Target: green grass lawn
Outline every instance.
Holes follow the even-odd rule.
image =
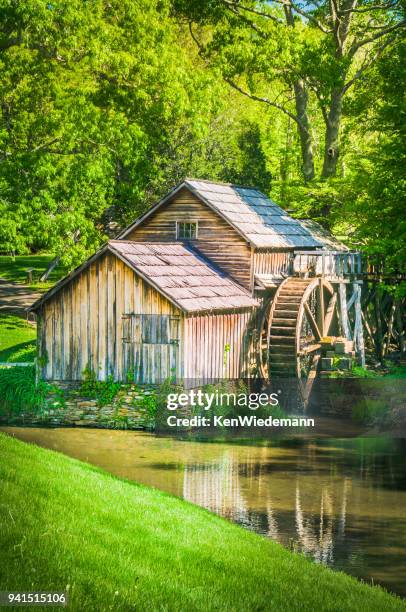
[[[0,433],[0,590],[58,591],[68,589],[70,594],[69,610],[192,611],[196,610],[228,612],[259,611],[363,611],[406,610],[405,603],[379,588],[367,586],[342,573],[336,573],[288,551],[281,546],[224,520],[198,507],[154,489],[122,480],[91,466],[54,452],[23,443]]]
[[[60,265],[52,271],[49,280],[45,283],[39,283],[38,279],[45,270],[54,257],[52,254],[37,254],[39,255],[16,256],[17,257],[5,256],[0,256],[0,277],[6,280],[15,282],[26,283],[27,279],[27,269],[34,268],[33,277],[34,281],[31,286],[37,289],[46,289],[51,286],[66,274],[67,270],[64,266]]]
[[[36,328],[25,320],[17,316],[6,314],[0,314],[0,362],[30,362],[34,360],[36,349]]]

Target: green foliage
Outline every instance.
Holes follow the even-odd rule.
[[[183,387],[175,382],[170,376],[158,386],[142,392],[142,399],[136,401],[136,407],[145,411],[145,416],[144,425],[147,430],[155,430],[166,423],[166,419],[168,415],[167,408],[167,399],[169,394],[179,394],[183,389]]]
[[[0,315],[0,362],[33,362],[35,357],[36,349],[36,330],[34,326],[18,316],[6,314]]]
[[[104,406],[112,402],[117,395],[122,385],[118,382],[115,382],[113,376],[109,375],[105,381],[101,381],[97,380],[96,373],[88,367],[83,371],[83,380],[79,389],[79,394],[91,399],[96,399],[100,407]]]
[[[353,375],[359,378],[376,378],[380,375],[378,373],[372,370],[368,369],[364,367],[354,365],[351,371]]]
[[[403,378],[401,379],[406,378],[406,365],[405,363],[399,364],[388,363],[384,364],[388,367],[388,373],[386,374],[386,378],[396,378],[394,379]]]
[[[67,273],[67,269],[62,265],[58,265],[51,273],[47,283],[39,283],[38,279],[46,270],[51,261],[55,258],[49,254],[34,254],[36,255],[18,256],[0,256],[0,277],[11,282],[23,283],[27,283],[27,269],[33,269],[33,281],[32,286],[35,288],[47,288],[50,284],[54,284]]]
[[[0,251],[22,253],[42,249],[61,254],[63,263],[71,267],[97,248],[107,235],[133,219],[186,175],[202,175],[241,181],[258,179],[260,186],[269,182],[257,123],[245,109],[231,100],[225,85],[197,59],[184,27],[173,22],[169,15],[169,2],[165,0],[142,1],[114,0],[106,5],[103,0],[87,3],[77,0],[55,4],[27,0],[24,5],[6,2],[0,9],[2,46],[0,92],[2,114],[0,118],[0,211],[2,218],[0,233]]]
[[[7,416],[20,414],[24,412],[29,412],[40,413],[46,404],[46,397],[52,387],[43,381],[36,382],[35,367],[20,367],[16,366],[10,368],[0,367],[0,414]]]
[[[359,12],[353,13],[345,53],[337,53],[330,2],[300,4],[290,25],[281,2],[256,1],[236,2],[185,0],[113,0],[107,4],[102,0],[49,3],[27,0],[23,3],[6,0],[0,6],[1,69],[0,88],[0,252],[27,254],[43,250],[62,255],[62,266],[74,267],[120,227],[131,221],[187,175],[253,185],[260,188],[298,217],[311,217],[329,227],[350,246],[384,259],[388,270],[404,270],[406,230],[403,211],[405,203],[404,97],[398,84],[405,81],[405,44],[395,27],[403,18],[400,5],[392,10],[372,12],[374,7],[362,0]],[[327,117],[334,92],[362,72],[341,99],[338,136],[339,153],[333,174],[324,172]],[[299,80],[304,83],[316,178],[304,182],[301,135],[296,120],[295,86]],[[376,33],[387,24],[391,37],[381,36],[350,56],[351,44]],[[17,278],[10,260],[10,272],[3,273],[0,258],[0,275]],[[228,85],[232,81],[245,91],[246,97]],[[252,95],[269,100],[270,104],[248,99]],[[406,292],[406,284],[397,288],[400,295]],[[193,35],[200,47],[190,38],[189,21]]]
[[[277,1],[247,1],[242,4],[215,0],[208,2],[173,0],[174,13],[193,22],[193,35],[207,64],[247,97],[254,98],[262,108],[261,141],[267,168],[272,176],[271,197],[299,217],[310,217],[320,222],[354,248],[359,248],[384,260],[388,271],[405,271],[406,229],[403,212],[405,204],[405,100],[400,84],[405,80],[405,45],[401,27],[404,23],[404,6],[400,3],[392,10],[375,11],[375,7],[363,1],[352,14],[346,9],[342,12],[349,17],[345,33],[329,2],[292,4],[294,14],[289,22],[289,9]],[[307,133],[312,145],[315,178],[304,181],[303,128],[308,121]],[[298,112],[298,88],[305,91],[302,112]],[[337,30],[348,38],[341,47]],[[332,124],[337,126],[336,137],[330,135]],[[406,289],[404,285],[400,294],[405,295]],[[337,3],[338,16],[342,6]]]
[[[406,222],[404,212],[406,204],[406,150],[405,125],[406,101],[399,85],[406,80],[406,44],[403,39],[389,56],[381,59],[376,65],[370,79],[363,81],[362,85],[356,92],[349,110],[351,114],[351,122],[349,128],[354,144],[350,160],[352,171],[349,180],[353,196],[344,203],[344,212],[353,229],[353,237],[366,252],[384,261],[386,270],[406,272]],[[406,287],[403,283],[399,295],[406,295]]]
[[[145,410],[146,414],[145,421],[145,425],[146,429],[154,430],[156,428],[159,405],[157,397],[155,393],[150,395],[143,395],[142,399],[138,405],[140,408]]]
[[[360,424],[371,425],[380,420],[389,412],[389,405],[387,401],[370,399],[362,399],[353,406],[352,409],[351,417],[353,421]]]

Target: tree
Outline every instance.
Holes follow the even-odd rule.
[[[194,47],[187,33],[169,17],[169,3],[164,0],[134,2],[130,0],[53,2],[0,0],[0,206],[3,222],[0,232],[0,249],[4,252],[46,249],[62,257],[67,264],[77,263],[120,227],[131,221],[187,174],[228,180],[237,180],[251,175],[266,188],[269,184],[252,109],[237,103],[225,84],[196,60]]]
[[[212,0],[202,3],[197,0],[174,0],[175,13],[189,20],[191,34],[199,49],[200,54],[209,65],[218,67],[229,85],[251,99],[279,110],[295,122],[300,139],[303,177],[307,182],[315,178],[315,134],[317,130],[315,107],[320,112],[324,125],[324,150],[319,177],[326,179],[336,175],[340,153],[340,130],[342,123],[344,98],[353,85],[363,78],[379,58],[394,48],[406,24],[402,14],[400,0],[387,0],[375,4],[369,0],[304,0],[300,2],[289,0]],[[194,28],[194,24],[201,26],[197,33]]]
[[[383,261],[387,272],[406,272],[406,179],[405,175],[406,161],[406,101],[399,85],[406,80],[406,42],[402,41],[388,58],[382,58],[375,64],[370,80],[363,82],[348,111],[350,117],[353,136],[364,144],[361,150],[354,151],[352,164],[353,170],[349,181],[352,185],[352,199],[348,198],[344,208],[345,216],[354,228],[353,238],[364,251]],[[403,294],[406,294],[406,286],[403,282]]]

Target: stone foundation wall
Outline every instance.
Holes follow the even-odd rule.
[[[97,399],[80,396],[76,385],[71,383],[58,384],[59,392],[52,393],[47,399],[47,405],[38,413],[27,413],[16,415],[0,416],[0,423],[12,425],[62,427],[67,426],[119,429],[147,429],[152,427],[151,415],[146,405],[146,398],[153,396],[155,391],[154,386],[144,385],[133,385],[123,387],[111,403],[100,405]]]

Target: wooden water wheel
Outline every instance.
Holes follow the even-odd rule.
[[[304,404],[308,401],[321,356],[321,337],[328,336],[337,320],[337,296],[330,282],[322,278],[304,279],[290,276],[280,285],[272,301],[264,308],[260,331],[260,364],[261,376],[272,381],[289,378],[296,380],[300,395]]]

